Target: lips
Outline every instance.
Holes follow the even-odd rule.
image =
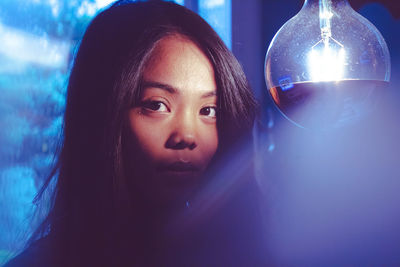
[[[163,164],[160,165],[159,170],[167,172],[186,173],[192,173],[200,171],[200,168],[194,164],[190,162],[177,161],[175,162]]]

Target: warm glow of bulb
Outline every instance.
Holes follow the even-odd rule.
[[[335,49],[327,45],[321,48],[323,49],[312,48],[308,56],[308,62],[309,72],[311,76],[312,81],[316,82],[321,81],[337,81],[343,78],[344,71],[345,55],[345,51],[343,47]]]

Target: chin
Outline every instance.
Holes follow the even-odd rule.
[[[197,172],[196,173],[190,172],[178,172],[170,171],[157,174],[154,183],[158,185],[152,188],[157,191],[152,193],[157,196],[158,201],[161,205],[176,206],[180,206],[185,207],[187,202],[191,200],[199,188],[200,183],[201,179],[201,173]]]

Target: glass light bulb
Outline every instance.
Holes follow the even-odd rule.
[[[382,36],[373,24],[352,9],[347,0],[306,0],[300,12],[284,24],[274,37],[268,49],[265,64],[265,76],[268,89],[275,103],[283,114],[290,120],[301,127],[323,129],[333,127],[339,127],[367,115],[373,106],[376,97],[389,81],[390,77],[390,55],[386,44]]]

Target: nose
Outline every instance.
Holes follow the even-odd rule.
[[[178,150],[185,149],[193,150],[197,147],[196,138],[196,124],[195,119],[188,114],[182,114],[177,116],[175,120],[171,121],[171,127],[172,131],[166,142],[165,147],[170,149],[174,149]]]

